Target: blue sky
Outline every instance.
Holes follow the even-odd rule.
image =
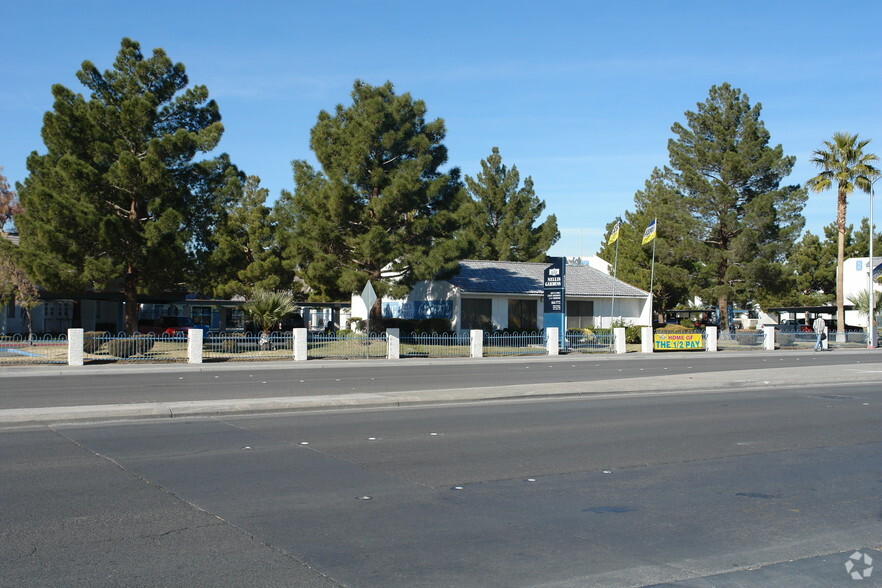
[[[882,155],[882,42],[882,2],[868,1],[834,5],[821,1],[647,2],[395,1],[251,2],[127,2],[107,1],[51,2],[35,0],[7,4],[3,12],[5,48],[0,57],[1,164],[12,183],[26,178],[25,158],[33,150],[44,151],[40,136],[43,113],[52,107],[50,88],[55,82],[83,92],[74,75],[83,60],[91,60],[102,70],[110,67],[124,35],[139,41],[146,55],[158,46],[186,66],[191,83],[205,84],[218,103],[226,130],[220,146],[245,173],[258,175],[274,200],[282,189],[294,189],[290,164],[295,158],[315,162],[307,143],[318,112],[348,101],[354,79],[378,85],[390,79],[398,91],[426,101],[430,117],[446,120],[449,163],[474,176],[494,145],[499,147],[505,163],[533,179],[537,193],[556,216],[563,237],[550,252],[555,255],[590,255],[598,248],[607,222],[633,207],[633,198],[654,167],[666,164],[671,125],[705,99],[711,85],[729,82],[763,105],[763,118],[773,142],[798,159],[788,183],[802,183],[817,172],[808,162],[812,152],[839,129],[872,139],[871,150]],[[804,211],[808,229],[815,233],[835,219],[835,195],[830,192],[812,195]],[[849,200],[849,221],[856,223],[869,212],[868,198],[860,193]]]

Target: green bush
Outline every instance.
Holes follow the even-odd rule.
[[[155,338],[150,336],[135,334],[130,337],[118,339],[112,339],[107,342],[105,346],[106,353],[111,356],[121,358],[127,358],[148,353],[154,347]]]
[[[679,321],[679,325],[680,327],[685,329],[694,330],[695,328],[693,320],[688,318],[684,318]]]
[[[695,331],[694,327],[690,322],[688,327],[685,327],[679,324],[668,324],[655,330],[655,332],[664,333],[674,333],[693,332]]]
[[[424,319],[396,319],[385,319],[383,321],[385,328],[398,328],[402,334],[416,333],[439,334],[452,332],[451,320],[442,318]]]
[[[794,345],[795,341],[795,335],[791,333],[776,333],[776,343],[781,347],[790,347]]]
[[[626,327],[626,344],[640,344],[642,341],[642,327],[637,325],[630,325]]]
[[[83,352],[87,354],[93,354],[97,353],[104,342],[106,336],[106,332],[100,331],[89,331],[83,333]]]

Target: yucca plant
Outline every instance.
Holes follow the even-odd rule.
[[[278,324],[285,318],[297,310],[293,297],[289,292],[271,291],[260,289],[255,289],[248,300],[243,304],[242,309],[261,329],[262,339],[267,338],[272,327]]]

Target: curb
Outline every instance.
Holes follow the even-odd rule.
[[[121,404],[0,410],[0,426],[25,426],[149,419],[196,418],[303,411],[363,408],[382,408],[453,403],[562,398],[611,398],[619,395],[644,396],[701,393],[717,393],[738,390],[775,390],[800,388],[810,386],[844,386],[877,382],[882,386],[882,369],[875,370],[862,367],[850,367],[831,372],[827,365],[795,368],[770,368],[761,370],[717,372],[712,377],[672,375],[541,385],[537,384],[385,393],[360,393],[332,395],[128,404]]]

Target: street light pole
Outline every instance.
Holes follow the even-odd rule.
[[[874,303],[875,294],[874,283],[874,220],[873,214],[874,184],[871,184],[870,198],[869,229],[869,285],[868,289],[869,299],[868,329],[869,331],[868,348],[872,349],[877,347],[877,334]]]

